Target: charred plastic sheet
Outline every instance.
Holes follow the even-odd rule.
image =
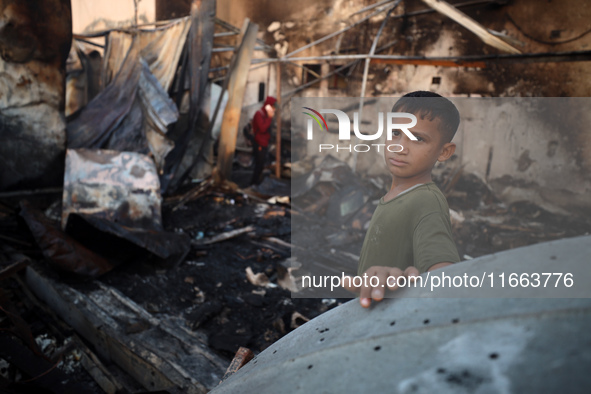
[[[68,148],[101,148],[106,147],[112,134],[119,126],[131,108],[136,94],[141,69],[141,65],[138,60],[139,52],[139,45],[132,45],[116,78],[80,112],[75,114],[68,122],[67,128]]]
[[[158,80],[151,72],[148,63],[140,56],[141,44],[139,39],[134,39],[131,43],[123,63],[114,80],[82,110],[71,117],[67,127],[69,148],[101,148],[144,153],[152,152],[156,163],[159,168],[163,166],[166,155],[173,149],[174,143],[166,137],[167,127],[178,120],[178,110]]]
[[[160,185],[154,164],[148,157],[137,153],[79,149],[67,151],[66,169],[62,215],[62,227],[92,249],[118,262],[123,262],[134,256],[140,248],[172,264],[181,261],[190,249],[189,241],[186,235],[166,232],[162,228]]]

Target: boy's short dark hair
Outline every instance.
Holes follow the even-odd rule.
[[[453,103],[449,100],[436,93],[425,91],[416,91],[407,94],[400,98],[393,106],[392,112],[407,112],[419,116],[423,119],[427,118],[427,120],[432,121],[436,118],[440,120],[440,130],[443,136],[443,143],[450,142],[453,138],[458,128],[460,121],[460,117],[459,112]]]

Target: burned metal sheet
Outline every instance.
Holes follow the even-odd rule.
[[[54,226],[41,212],[33,208],[24,201],[21,205],[21,215],[27,224],[38,245],[42,249],[43,254],[54,267],[60,270],[74,273],[85,276],[96,277],[102,275],[116,266],[101,256],[93,252],[59,229]]]
[[[589,347],[591,343],[591,298],[537,298],[554,291],[553,287],[505,288],[508,297],[521,293],[524,298],[472,298],[467,293],[478,294],[478,289],[446,288],[444,298],[421,298],[435,296],[426,288],[405,289],[393,299],[386,299],[369,309],[361,308],[357,299],[324,313],[285,336],[261,353],[211,393],[225,393],[327,392],[334,393],[384,392],[391,393],[452,393],[587,392],[591,386]],[[494,272],[501,273],[508,265],[523,270],[534,269],[539,272],[588,267],[588,257],[591,252],[591,237],[585,236],[534,245],[483,257],[455,265],[444,272],[450,274]],[[588,275],[579,275],[580,286],[588,289]]]
[[[204,179],[211,175],[215,163],[214,154],[214,143],[218,139],[220,132],[223,113],[228,99],[228,93],[221,87],[214,83],[210,83],[207,87],[205,94],[201,103],[201,114],[197,126],[191,134],[185,153],[176,171],[176,175],[171,182],[173,188],[182,182],[186,174],[195,179]],[[220,107],[211,131],[210,136],[203,132],[211,127],[211,120],[214,115],[216,106],[221,95],[221,100]]]
[[[168,96],[166,92],[157,79],[151,72],[146,62],[141,57],[140,61],[142,65],[142,72],[139,79],[139,87],[138,94],[147,115],[155,128],[162,133],[166,133],[168,125],[177,121],[178,117],[178,110],[175,104]]]
[[[142,72],[140,76],[138,94],[142,106],[143,118],[143,128],[145,137],[150,150],[152,152],[157,168],[162,169],[164,165],[164,161],[169,152],[174,148],[174,142],[165,136],[168,130],[168,126],[178,120],[179,114],[177,107],[167,94],[156,77],[152,74],[145,61],[141,58],[142,68]]]
[[[27,270],[26,281],[31,289],[39,299],[51,306],[56,313],[91,344],[103,359],[115,364],[141,384],[146,392],[156,392],[196,394],[206,393],[220,381],[227,365],[223,359],[207,347],[202,333],[194,333],[186,327],[187,321],[174,315],[152,314],[142,306],[143,302],[137,303],[116,289],[97,281],[84,288],[74,288],[48,277],[46,273],[36,268]]]

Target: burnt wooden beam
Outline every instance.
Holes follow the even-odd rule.
[[[28,267],[26,273],[26,282],[35,295],[52,308],[59,317],[71,326],[94,347],[102,358],[113,362],[135,379],[147,390],[166,390],[170,392],[195,393],[205,393],[214,388],[222,377],[227,364],[218,356],[209,350],[203,337],[185,327],[185,321],[173,316],[160,319],[152,315],[136,303],[117,290],[99,282],[93,282],[96,286],[83,292],[44,276],[39,267]]]
[[[228,89],[229,97],[223,117],[219,145],[217,166],[218,170],[217,174],[219,181],[230,179],[232,163],[233,162],[237,136],[244,94],[253,52],[256,41],[256,35],[258,31],[258,25],[249,22],[244,33],[242,41],[238,50],[232,62],[228,84]]]

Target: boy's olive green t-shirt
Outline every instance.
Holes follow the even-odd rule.
[[[455,263],[460,261],[456,246],[453,240],[452,235],[448,204],[443,194],[434,183],[430,182],[416,187],[400,194],[393,199],[387,202],[381,199],[373,215],[362,247],[358,269],[358,275],[362,275],[370,266],[384,266],[397,267],[403,270],[409,266],[413,265],[422,273],[427,271],[432,265],[442,262],[448,262]]]

